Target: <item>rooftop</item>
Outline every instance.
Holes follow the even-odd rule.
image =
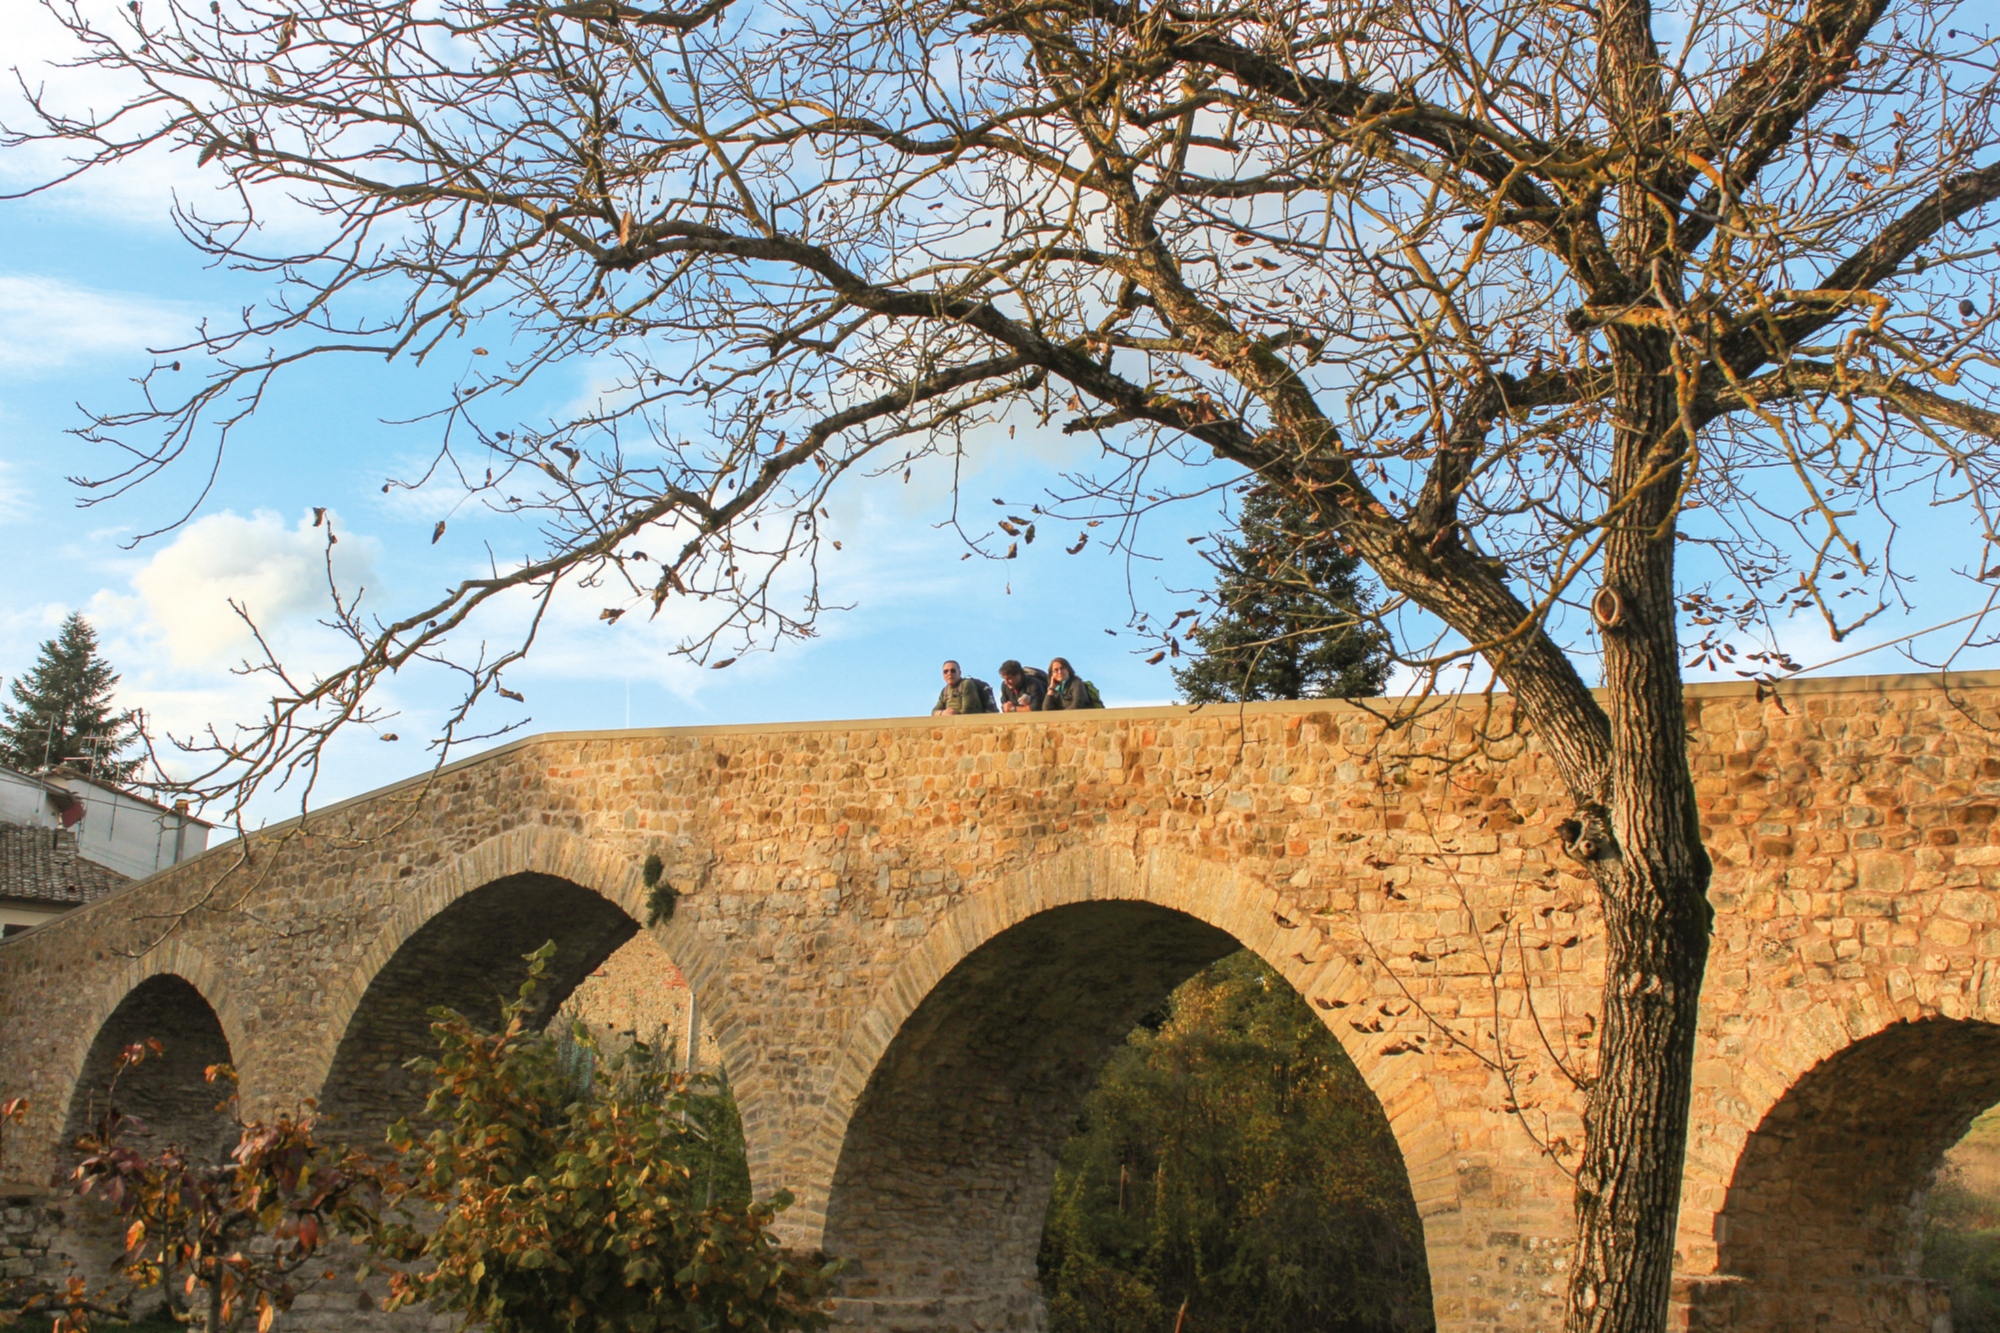
[[[127,882],[128,876],[81,858],[75,834],[67,829],[37,827],[0,822],[0,899],[78,905],[95,900]]]

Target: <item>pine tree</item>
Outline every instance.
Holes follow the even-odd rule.
[[[1225,702],[1374,695],[1382,692],[1390,666],[1385,634],[1356,618],[1374,603],[1359,575],[1359,560],[1343,552],[1332,530],[1315,527],[1299,505],[1282,505],[1267,487],[1246,489],[1235,540],[1222,541],[1210,560],[1218,572],[1216,588],[1208,596],[1215,612],[1188,636],[1201,654],[1174,675],[1181,694],[1190,702]]]
[[[112,695],[120,677],[99,654],[96,634],[80,615],[72,613],[63,623],[57,637],[42,644],[38,661],[28,673],[11,681],[12,704],[0,704],[0,763],[29,773],[61,765],[106,781],[130,782],[141,769],[144,759],[119,757],[138,740],[131,711],[114,711]]]

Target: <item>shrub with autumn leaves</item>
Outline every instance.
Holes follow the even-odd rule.
[[[764,1202],[714,1195],[713,1089],[643,1043],[607,1057],[581,1027],[569,1034],[538,1032],[531,1022],[531,1002],[553,947],[530,956],[530,975],[496,1033],[483,1032],[457,1012],[436,1010],[440,1054],[419,1065],[435,1082],[421,1127],[402,1122],[390,1131],[412,1203],[427,1204],[437,1217],[389,1223],[375,1233],[376,1250],[393,1263],[391,1308],[420,1302],[486,1324],[496,1333],[772,1333],[825,1327],[834,1265],[786,1252],[773,1238],[769,1223],[791,1200],[783,1192]]]
[[[669,1058],[642,1043],[606,1057],[586,1031],[539,1032],[529,1016],[552,946],[530,956],[530,976],[494,1034],[449,1009],[435,1011],[440,1054],[419,1064],[435,1083],[421,1124],[400,1123],[391,1130],[393,1160],[319,1142],[311,1105],[268,1123],[239,1121],[239,1143],[224,1161],[208,1161],[182,1143],[153,1147],[148,1125],[118,1109],[116,1075],[99,1124],[79,1141],[78,1191],[107,1205],[127,1225],[116,1290],[87,1291],[81,1282],[0,1302],[0,1314],[53,1314],[57,1333],[82,1333],[101,1318],[127,1318],[134,1289],[166,1287],[175,1319],[210,1333],[230,1333],[251,1318],[264,1333],[310,1281],[338,1276],[325,1247],[337,1235],[357,1241],[389,1276],[389,1309],[423,1302],[501,1333],[783,1333],[826,1326],[834,1264],[784,1251],[769,1228],[788,1195],[752,1202],[743,1181],[727,1090],[716,1080],[677,1071]],[[159,1042],[143,1042],[121,1054],[117,1074],[162,1052]],[[233,1084],[233,1071],[214,1065],[209,1081]]]
[[[138,1290],[165,1286],[178,1316],[208,1333],[228,1333],[254,1314],[259,1333],[265,1333],[324,1264],[322,1249],[335,1234],[366,1235],[376,1229],[382,1200],[396,1188],[369,1156],[318,1142],[311,1105],[268,1122],[239,1122],[238,1143],[223,1161],[207,1160],[186,1143],[170,1142],[152,1151],[145,1123],[118,1109],[115,1075],[105,1113],[76,1146],[83,1155],[74,1173],[79,1193],[101,1201],[126,1222],[125,1251],[114,1266],[118,1276]],[[117,1064],[118,1075],[163,1050],[156,1040],[126,1047]],[[232,1111],[234,1071],[216,1064],[205,1071],[209,1082],[224,1085]],[[83,1302],[73,1279],[67,1327],[84,1327]]]

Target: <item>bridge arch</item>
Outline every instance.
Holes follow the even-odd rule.
[[[89,1021],[80,1025],[63,1082],[71,1090],[56,1135],[53,1160],[58,1169],[73,1159],[74,1139],[93,1128],[105,1108],[113,1078],[117,1076],[116,1106],[144,1123],[154,1144],[178,1143],[198,1155],[217,1159],[235,1145],[234,1121],[223,1105],[232,1089],[206,1080],[208,1066],[235,1063],[235,1053],[245,1049],[243,1019],[221,971],[202,952],[171,941],[130,964],[98,992]],[[118,1057],[128,1046],[159,1041],[161,1050],[118,1075]]]
[[[640,931],[646,893],[637,865],[580,837],[548,827],[531,827],[496,836],[434,867],[400,896],[343,984],[334,988],[319,1085],[322,1111],[329,1133],[363,1145],[377,1143],[392,1120],[422,1110],[423,1092],[403,1064],[431,1051],[429,1009],[446,1004],[484,1023],[493,1023],[527,974],[522,956],[553,938],[558,948],[536,1007],[544,1020],[614,951]],[[652,930],[655,940],[680,969],[701,1005],[742,1104],[753,1101],[757,1084],[754,1069],[727,1019],[732,1010],[721,966],[683,915]]]
[[[1940,1163],[1977,1115],[2000,1101],[2000,1023],[1934,1016],[1891,1022],[1830,1051],[1797,1074],[1759,1119],[1738,1153],[1714,1226],[1717,1276],[1696,1293],[1697,1328],[1744,1326],[1776,1330],[1848,1328],[1876,1333],[1929,1333],[1949,1302],[1920,1275],[1927,1195]]]
[[[810,1144],[817,1167],[794,1178],[825,1182],[791,1217],[795,1243],[816,1244],[852,1264],[839,1321],[855,1328],[1036,1328],[1036,1257],[1056,1159],[1102,1063],[1142,1016],[1199,968],[1241,947],[1252,949],[1307,998],[1353,984],[1347,962],[1315,946],[1319,935],[1292,922],[1275,893],[1215,863],[1158,851],[1141,864],[1123,850],[1091,849],[1059,854],[994,884],[930,927],[855,1029],[838,1062],[826,1108]],[[1383,1107],[1401,1149],[1428,1245],[1435,1246],[1456,1211],[1457,1178],[1430,1086],[1409,1059],[1392,1059],[1348,1033],[1335,1033]]]

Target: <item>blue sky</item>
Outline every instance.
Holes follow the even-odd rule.
[[[203,471],[193,466],[103,505],[82,509],[68,475],[105,470],[112,455],[65,433],[79,422],[78,402],[106,407],[130,400],[147,344],[171,337],[200,311],[234,303],[230,278],[203,272],[167,227],[130,214],[100,222],[65,198],[0,208],[0,556],[17,574],[0,593],[0,672],[16,675],[65,612],[79,607],[100,626],[132,700],[179,730],[253,709],[257,691],[227,670],[249,645],[226,602],[241,599],[294,651],[333,646],[312,624],[324,609],[319,537],[309,526],[313,506],[329,507],[339,527],[344,578],[366,585],[376,606],[407,607],[484,562],[485,540],[504,558],[533,538],[510,521],[451,509],[451,497],[380,491],[386,478],[411,475],[436,437],[434,426],[390,424],[421,411],[461,368],[329,362],[285,385],[225,456],[213,491],[183,530],[127,549],[131,537],[190,503]],[[1169,561],[1132,563],[1107,555],[1066,556],[1046,534],[1014,562],[964,561],[958,537],[935,527],[949,512],[942,472],[903,487],[856,493],[832,530],[844,547],[824,565],[826,601],[853,607],[825,615],[820,638],[745,657],[725,672],[701,669],[669,656],[674,631],[631,616],[613,627],[595,620],[596,601],[576,598],[510,685],[527,693],[535,730],[897,715],[928,711],[941,657],[953,655],[990,680],[1000,659],[1068,655],[1115,702],[1166,701],[1172,679],[1102,631],[1126,626],[1134,599],[1155,610],[1187,604],[1167,591],[1206,582],[1184,538],[1214,525],[1214,508],[1190,506],[1155,524],[1148,545]],[[410,715],[386,725],[409,740],[347,747],[328,792],[360,789],[421,766],[422,718],[446,701],[443,680],[398,689]],[[1019,457],[989,457],[966,481],[966,497],[988,509],[990,496],[1033,497],[1051,476],[1045,459],[1024,448]],[[574,397],[588,392],[588,366],[551,383]],[[444,541],[429,543],[436,520],[451,518]],[[519,404],[530,420],[549,400]]]
[[[311,508],[327,506],[338,524],[342,575],[368,587],[372,605],[405,610],[485,561],[487,541],[501,558],[527,550],[533,534],[499,519],[450,511],[449,497],[382,493],[382,482],[418,468],[436,439],[434,426],[391,424],[433,405],[469,363],[471,339],[427,366],[329,361],[284,384],[229,452],[193,523],[132,549],[127,543],[191,502],[206,469],[188,466],[122,499],[83,509],[68,475],[106,472],[113,456],[66,433],[80,422],[79,402],[106,409],[129,403],[151,347],[175,342],[204,314],[226,313],[260,294],[239,275],[206,271],[170,226],[172,191],[193,199],[212,186],[189,160],[160,160],[0,208],[0,557],[13,574],[0,589],[0,677],[19,674],[65,613],[80,608],[97,624],[124,679],[124,697],[175,733],[254,714],[261,690],[229,670],[249,645],[227,601],[246,600],[279,644],[300,662],[327,661],[335,647],[314,623],[325,607]],[[529,666],[508,676],[528,704],[492,722],[531,718],[533,730],[891,716],[926,712],[947,654],[990,680],[1000,659],[1069,655],[1114,705],[1167,701],[1173,694],[1167,667],[1146,665],[1126,628],[1134,607],[1171,614],[1208,575],[1185,539],[1217,525],[1213,504],[1189,504],[1151,521],[1141,562],[1095,551],[1069,558],[1052,531],[1013,562],[966,561],[957,535],[936,526],[948,514],[948,481],[941,469],[908,485],[852,491],[831,532],[845,547],[824,569],[826,601],[853,607],[824,616],[821,638],[746,657],[727,671],[708,671],[669,656],[677,628],[628,616],[616,626],[599,623],[591,597],[568,598]],[[448,681],[417,678],[395,683],[396,743],[357,734],[337,748],[321,797],[346,795],[421,770],[426,723],[448,699]],[[1026,504],[1077,458],[1075,442],[1026,433],[975,456],[964,494],[977,507],[995,495]],[[0,0],[0,48],[29,63],[55,50],[50,26],[32,0]],[[590,394],[590,367],[560,371],[514,407],[531,421]],[[1861,643],[1884,641],[1970,608],[1963,593],[1940,586],[1910,619],[1878,621]],[[1920,532],[1928,563],[1941,568],[1970,558],[1973,548],[1963,514]],[[1817,662],[1853,649],[1804,624],[1783,643],[1800,661]],[[1892,650],[1840,665],[1839,672],[1908,669]],[[17,184],[40,165],[22,154],[0,163],[0,179]],[[444,541],[429,542],[436,520],[452,519]]]
[[[434,425],[393,425],[433,405],[469,363],[472,338],[428,366],[330,360],[285,383],[225,455],[213,489],[186,527],[129,549],[133,536],[180,512],[197,495],[206,467],[189,465],[122,498],[84,509],[69,476],[108,471],[114,454],[73,437],[84,404],[101,409],[132,403],[151,348],[181,339],[202,315],[230,311],[258,293],[238,275],[206,270],[170,226],[171,191],[200,188],[190,163],[167,163],[0,207],[0,557],[15,574],[0,591],[0,675],[17,676],[65,613],[80,608],[99,628],[124,679],[123,696],[175,733],[254,714],[260,690],[230,671],[250,645],[227,602],[239,599],[298,661],[325,661],[337,645],[314,624],[325,608],[320,538],[309,526],[313,506],[333,511],[343,578],[366,586],[373,605],[404,610],[484,563],[487,541],[501,558],[526,550],[534,534],[510,521],[451,508],[451,496],[382,492],[383,481],[419,470],[437,437]],[[532,719],[532,730],[910,715],[928,711],[947,654],[991,681],[1000,660],[1066,655],[1116,703],[1164,702],[1173,696],[1167,668],[1144,665],[1124,629],[1135,601],[1156,611],[1189,604],[1181,590],[1206,582],[1206,569],[1184,539],[1216,525],[1214,506],[1186,506],[1149,525],[1149,562],[1092,552],[1068,558],[1048,533],[1012,562],[965,561],[959,537],[936,526],[949,515],[949,480],[941,467],[908,485],[853,492],[831,531],[844,548],[824,562],[825,601],[853,609],[826,613],[817,639],[747,656],[720,672],[669,656],[677,630],[630,616],[615,626],[599,623],[592,597],[570,598],[530,662],[507,678],[529,701],[490,720]],[[322,796],[345,795],[421,769],[426,724],[451,697],[445,679],[398,681],[393,743],[359,736],[340,746]],[[993,495],[1032,503],[1074,445],[1023,439],[975,460],[964,495],[986,510]],[[530,421],[590,393],[591,367],[579,364],[513,404]],[[39,27],[32,4],[3,0],[0,38]],[[446,538],[431,545],[434,522],[450,517]]]

